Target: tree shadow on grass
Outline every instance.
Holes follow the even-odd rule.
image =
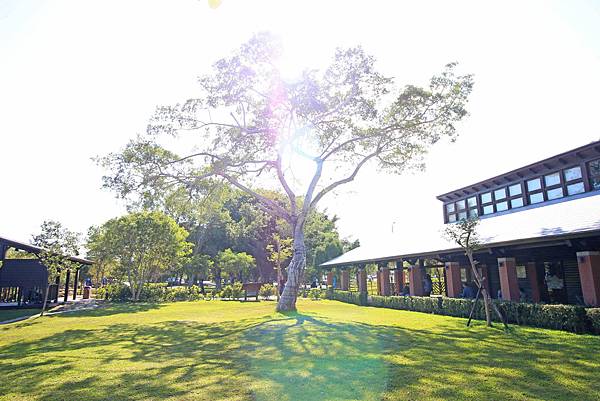
[[[243,341],[243,331],[265,324],[260,318],[207,324],[185,321],[171,321],[144,325],[131,323],[106,326],[99,329],[72,329],[37,340],[19,342],[0,348],[0,400],[3,393],[7,399],[21,397],[40,400],[73,399],[100,400],[157,400],[161,399],[186,400],[247,400],[252,398],[245,354],[239,351]]]
[[[53,316],[59,316],[62,318],[79,317],[83,316],[88,317],[99,317],[110,316],[120,314],[129,314],[142,312],[146,312],[152,310],[158,310],[162,305],[158,303],[115,303],[103,302],[98,307],[91,309],[84,309],[73,311],[69,311],[65,313],[61,313]]]
[[[507,334],[499,329],[487,329],[481,326],[470,329],[463,328],[453,320],[430,330],[407,329],[395,326],[373,325],[358,322],[344,323],[304,314],[286,314],[287,320],[272,321],[246,332],[246,344],[261,351],[257,354],[249,353],[252,373],[257,379],[256,395],[259,400],[359,400],[452,399],[575,399],[580,400],[595,399],[600,390],[593,371],[600,367],[600,361],[592,355],[600,353],[600,338],[535,330],[520,330]]]
[[[463,319],[442,319],[425,329],[411,329],[396,326],[332,320],[322,315],[295,313],[222,322],[171,321],[136,325],[134,315],[129,322],[95,328],[76,328],[53,333],[44,338],[20,341],[0,348],[0,399],[26,399],[47,401],[59,399],[114,400],[312,400],[501,399],[593,399],[600,391],[595,372],[599,370],[600,338],[529,329],[506,334],[502,330],[486,329],[480,325],[468,329],[463,327]]]

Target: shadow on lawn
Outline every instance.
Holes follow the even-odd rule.
[[[88,317],[99,317],[110,316],[124,313],[129,314],[149,311],[152,310],[158,310],[161,306],[161,304],[155,303],[119,303],[101,302],[95,309],[83,309],[75,311],[70,311],[67,313],[60,314],[60,318],[79,317],[83,316]]]
[[[600,368],[600,361],[594,358],[600,351],[600,338],[562,333],[568,340],[559,343],[558,338],[536,330],[506,334],[502,330],[479,327],[466,329],[459,320],[443,321],[433,330],[418,330],[360,323],[340,323],[301,314],[287,314],[288,320],[275,321],[247,331],[245,342],[255,349],[261,349],[259,354],[249,353],[253,373],[263,384],[264,393],[257,389],[257,399],[273,399],[273,392],[278,400],[320,400],[373,399],[398,400],[431,398],[440,399],[521,399],[528,398],[593,400],[600,390],[593,370]]]
[[[592,395],[599,391],[596,374],[598,363],[594,356],[600,354],[600,338],[559,333],[555,336],[539,331],[521,331],[511,334],[479,327],[465,329],[461,320],[443,320],[432,330],[418,330],[353,322],[337,322],[318,316],[297,313],[208,324],[192,321],[173,321],[150,324],[116,324],[96,329],[72,329],[37,340],[25,340],[0,348],[0,394],[15,394],[29,399],[144,400],[154,399],[219,400],[380,400],[437,398],[446,399],[593,399]]]

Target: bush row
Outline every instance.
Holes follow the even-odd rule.
[[[193,301],[205,299],[211,299],[217,297],[223,299],[239,299],[244,297],[244,292],[241,283],[236,283],[223,287],[220,292],[211,289],[202,294],[200,287],[196,286],[182,287],[170,287],[163,283],[149,283],[144,285],[139,298],[139,302],[163,302],[186,301]],[[98,298],[105,299],[114,302],[126,302],[132,299],[131,291],[128,285],[121,284],[111,284],[98,289],[96,294]],[[259,295],[265,299],[275,295],[275,287],[271,284],[265,284],[261,287]]]
[[[184,287],[169,287],[165,284],[161,283],[148,283],[143,286],[139,299],[140,302],[162,302],[204,300],[204,296],[201,291],[200,287],[196,286]],[[111,284],[97,289],[96,296],[99,298],[115,302],[126,302],[132,299],[131,291],[129,286],[122,284]]]
[[[600,334],[600,308],[588,308],[572,305],[556,305],[521,303],[493,300],[509,323],[544,328],[556,329],[579,333],[591,333]],[[354,304],[404,310],[467,318],[471,310],[473,300],[463,299],[440,297],[428,297],[370,296],[366,297],[357,292],[337,291],[328,290],[326,294],[326,298]],[[477,303],[473,318],[480,320],[485,320],[485,313],[483,301]],[[494,320],[499,321],[498,317],[492,314]]]

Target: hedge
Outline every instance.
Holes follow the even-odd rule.
[[[162,302],[185,301],[191,301],[205,299],[198,286],[182,287],[169,287],[165,284],[161,283],[148,283],[143,286],[139,299],[140,302]],[[97,297],[103,299],[115,302],[126,302],[132,299],[130,287],[123,284],[111,284],[100,288],[96,292]]]
[[[587,317],[590,323],[590,327],[591,329],[594,334],[600,334],[600,308],[590,308],[586,310]]]
[[[600,308],[586,308],[574,305],[554,305],[510,302],[493,300],[509,323],[537,327],[562,330],[577,333],[591,333],[600,334]],[[356,292],[329,290],[326,294],[326,298],[354,304],[437,314],[465,318],[469,316],[473,301],[469,299],[448,298],[444,297],[388,296],[378,296],[374,295],[366,297]],[[473,318],[480,320],[485,319],[485,312],[483,302],[478,302]],[[494,320],[499,321],[498,317],[492,314]]]

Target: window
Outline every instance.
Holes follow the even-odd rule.
[[[450,223],[455,222],[456,222],[456,214],[449,214],[448,216],[448,220]]]
[[[567,194],[569,195],[573,195],[581,193],[583,193],[585,190],[583,182],[579,182],[577,183],[568,185],[567,188]]]
[[[517,278],[519,279],[523,279],[527,278],[526,269],[527,268],[523,265],[518,265],[517,267],[516,265]]]
[[[467,203],[469,208],[476,207],[477,207],[477,202],[476,197],[472,197],[467,199]]]
[[[501,200],[506,198],[506,188],[502,188],[495,191],[494,190],[494,195],[496,200]]]
[[[463,220],[467,219],[467,212],[465,211],[463,211],[458,213],[458,218],[459,220]]]
[[[469,217],[474,218],[474,217],[478,217],[479,213],[477,208],[474,208],[469,210]]]
[[[514,184],[516,185],[511,185],[509,188],[509,194],[511,197],[514,196],[521,195],[522,193],[522,189],[520,184]]]
[[[541,189],[541,182],[540,178],[535,178],[537,179],[534,179],[527,181],[527,187],[528,191],[533,191]]]
[[[483,207],[483,213],[484,215],[491,214],[494,212],[493,207],[493,205],[488,205]]]
[[[563,189],[564,188],[561,187],[553,189],[547,191],[547,196],[548,200],[551,200],[560,198],[564,196]]]
[[[576,180],[582,178],[581,168],[578,166],[567,169],[565,169],[564,172],[565,180],[567,181],[571,181]]]
[[[539,193],[530,194],[529,199],[530,204],[534,204],[543,202],[544,201],[544,197],[542,192],[537,192]]]
[[[457,202],[456,203],[458,210],[464,210],[465,208],[465,200],[464,199]]]
[[[511,200],[511,208],[515,208],[522,207],[523,205],[523,199],[524,198],[520,197]]]
[[[600,159],[596,159],[598,160],[590,161],[588,171],[589,175],[590,183],[592,189],[596,190],[600,189]]]
[[[552,187],[550,186],[560,185],[560,175],[557,171],[557,173],[555,173],[548,175],[545,176],[544,179],[546,187]]]
[[[451,203],[446,205],[446,211],[449,213],[451,213],[455,211],[455,207],[454,203]]]
[[[496,210],[497,212],[504,211],[508,209],[508,203],[507,201],[503,201],[496,204]]]
[[[491,192],[488,192],[481,195],[481,203],[483,204],[492,202]]]

